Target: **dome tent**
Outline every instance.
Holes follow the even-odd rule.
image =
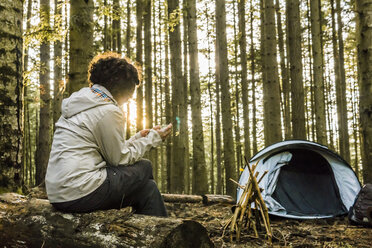
[[[290,218],[305,219],[326,218],[346,214],[354,202],[355,198],[361,187],[359,182],[354,172],[348,163],[337,154],[325,146],[313,142],[301,140],[289,140],[274,144],[265,148],[252,157],[250,161],[250,165],[258,163],[255,171],[262,175],[267,169],[268,173],[263,178],[258,186],[263,189],[262,196],[266,204],[270,214]],[[248,168],[245,168],[239,180],[239,185],[245,185],[249,177],[249,173]],[[237,202],[243,192],[242,188],[238,188],[237,197]]]

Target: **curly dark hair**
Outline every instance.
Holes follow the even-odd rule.
[[[99,84],[105,87],[111,92],[121,90],[128,90],[133,89],[134,91],[135,86],[140,84],[140,76],[139,69],[134,65],[126,58],[122,58],[120,54],[113,52],[105,52],[94,57],[90,63],[88,71],[88,79],[91,87],[94,84]]]

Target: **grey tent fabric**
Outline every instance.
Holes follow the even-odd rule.
[[[258,162],[257,170],[261,175],[265,171],[269,171],[258,185],[263,189],[262,195],[267,206],[270,214],[291,218],[303,219],[326,218],[335,216],[345,214],[352,205],[356,196],[360,189],[360,184],[355,174],[349,165],[338,155],[326,147],[319,144],[307,141],[297,140],[290,140],[277,143],[266,148],[255,155],[250,161],[251,165]],[[247,182],[249,177],[249,172],[246,167],[240,178],[239,183],[244,186]],[[237,200],[239,200],[243,190],[238,187]]]

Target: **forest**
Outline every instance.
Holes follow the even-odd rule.
[[[245,164],[244,157],[248,159],[265,147],[282,140],[299,139],[317,142],[337,152],[351,165],[360,181],[366,183],[372,181],[372,21],[370,0],[318,0],[218,0],[214,1],[194,0],[76,0],[72,1],[56,0],[16,0],[0,2],[0,76],[1,128],[0,185],[1,191],[25,192],[44,181],[55,124],[61,114],[60,106],[62,100],[81,88],[87,86],[87,66],[94,55],[107,51],[114,51],[130,59],[140,67],[143,78],[133,97],[123,108],[126,115],[126,138],[145,128],[173,123],[172,137],[166,140],[161,147],[152,150],[145,156],[153,161],[155,178],[162,192],[193,194],[213,193],[235,195],[237,186],[228,179],[237,180]]]
[[[346,215],[362,185],[372,183],[372,0],[64,0],[0,0],[0,245],[11,247],[187,247],[370,247],[372,229],[350,225]],[[132,213],[136,208],[122,208],[123,194],[119,209],[69,214],[52,208],[45,191],[47,170],[57,121],[61,119],[61,103],[74,93],[88,86],[88,66],[94,56],[110,51],[126,58],[138,69],[142,81],[130,100],[121,106],[126,121],[120,127],[127,139],[144,129],[173,124],[172,133],[159,146],[148,151],[144,157],[152,161],[153,179],[160,191],[159,198],[164,200],[169,219]],[[298,182],[287,181],[287,189],[295,196],[303,192],[297,186],[306,181],[305,201],[320,203],[323,212],[291,216],[290,209],[285,206],[286,215],[273,214],[273,198],[267,198],[269,188],[259,183],[274,177],[267,164],[274,159],[288,178]],[[310,176],[290,177],[293,161],[298,158],[302,167]],[[275,182],[272,195],[277,198],[286,185]],[[369,206],[367,221],[372,225],[372,207]],[[286,143],[288,151],[272,149]],[[300,150],[288,144],[304,143]],[[285,180],[276,173],[276,181]]]

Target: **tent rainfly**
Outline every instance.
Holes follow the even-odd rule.
[[[328,218],[346,214],[353,204],[356,197],[361,188],[360,183],[350,165],[336,153],[322,145],[308,141],[300,140],[290,140],[277,143],[267,147],[259,152],[251,158],[250,164],[258,164],[255,171],[261,174],[268,171],[261,181],[259,185],[263,190],[262,195],[270,214],[288,218],[305,219]],[[245,168],[239,180],[239,185],[245,185],[249,177],[249,170]],[[238,202],[244,189],[238,188],[237,195]]]

